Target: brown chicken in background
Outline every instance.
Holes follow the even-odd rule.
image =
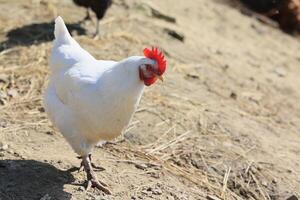
[[[74,3],[79,6],[84,7],[87,9],[87,14],[83,21],[91,19],[89,13],[89,9],[91,9],[95,14],[97,18],[96,28],[95,35],[96,37],[99,33],[99,22],[104,16],[107,10],[112,4],[112,0],[73,0]]]
[[[282,30],[289,33],[293,33],[297,32],[300,33],[300,0],[239,0],[249,8],[278,22],[279,25]]]
[[[278,10],[279,12],[275,15],[273,17],[279,24],[281,28],[285,31],[289,33],[297,32],[300,33],[300,0],[284,0],[286,1],[282,1],[278,8]]]

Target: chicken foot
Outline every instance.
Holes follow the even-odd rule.
[[[86,156],[83,156],[82,159],[83,166],[85,171],[87,175],[88,184],[86,190],[88,190],[92,187],[93,189],[94,187],[102,191],[106,194],[111,194],[110,190],[106,188],[107,186],[107,184],[106,184],[101,181],[99,181],[93,169],[90,158],[90,155]]]

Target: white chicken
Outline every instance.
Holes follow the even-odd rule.
[[[44,96],[44,104],[46,112],[52,122],[60,131],[77,154],[82,158],[81,167],[83,167],[87,175],[88,183],[87,189],[91,187],[97,188],[108,194],[112,193],[107,189],[107,185],[97,179],[91,160],[91,152],[94,146],[100,141],[113,139],[120,135],[128,124],[139,103],[145,85],[148,86],[154,83],[158,79],[162,79],[161,75],[163,74],[166,68],[166,62],[162,53],[155,48],[144,50],[144,56],[135,56],[127,58],[119,62],[111,61],[97,60],[81,47],[71,36],[68,31],[62,18],[58,16],[55,21],[55,28],[54,32],[55,38],[50,60],[50,66],[51,72],[49,84]]]

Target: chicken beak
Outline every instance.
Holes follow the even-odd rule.
[[[158,75],[155,76],[161,81],[164,82],[164,78],[162,76]]]

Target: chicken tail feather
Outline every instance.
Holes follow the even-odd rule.
[[[58,16],[55,20],[55,28],[54,33],[56,40],[58,40],[63,43],[69,43],[71,38],[70,34],[62,18],[63,17]]]

